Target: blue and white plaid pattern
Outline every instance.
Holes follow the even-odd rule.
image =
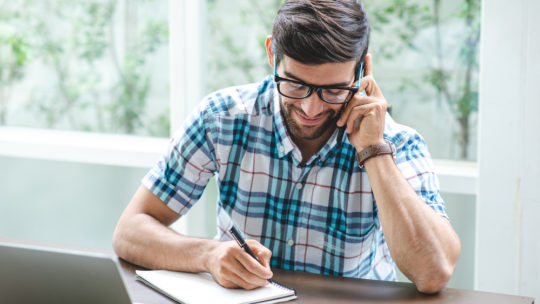
[[[201,196],[210,178],[216,174],[219,188],[218,213],[226,211],[246,237],[256,239],[272,251],[271,267],[350,277],[395,280],[394,264],[385,241],[377,213],[377,208],[367,174],[356,162],[356,151],[345,136],[341,148],[336,144],[337,130],[324,147],[305,164],[301,165],[301,153],[289,136],[280,111],[279,100],[274,81],[269,76],[262,83],[224,89],[206,97],[201,106],[172,138],[168,151],[143,179],[143,184],[172,209],[183,216]],[[414,130],[395,123],[388,114],[386,118],[385,138],[395,143],[397,150],[396,165],[420,197],[440,215],[447,217],[443,201],[439,193],[438,182],[424,141]],[[217,239],[231,239],[224,231],[226,224],[218,221]]]

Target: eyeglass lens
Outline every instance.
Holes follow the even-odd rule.
[[[284,80],[278,82],[278,88],[281,94],[287,97],[300,99],[305,98],[311,94],[311,88],[308,86]],[[346,102],[349,96],[353,93],[349,90],[332,88],[326,89],[319,89],[319,95],[324,101],[334,103],[342,103]]]

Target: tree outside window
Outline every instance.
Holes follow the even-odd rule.
[[[157,136],[168,136],[169,128],[168,91],[168,16],[166,0],[97,0],[80,1],[60,0],[24,0],[20,1],[1,1],[0,14],[0,125]]]

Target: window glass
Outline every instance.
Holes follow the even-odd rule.
[[[0,125],[157,136],[168,136],[169,130],[168,16],[166,0],[92,0],[82,1],[60,0],[23,0],[19,1],[2,1],[0,8]]]
[[[264,77],[272,72],[269,66],[265,48],[265,38],[271,34],[273,20],[278,9],[283,1],[277,0],[232,1],[222,0],[207,0],[207,18],[206,32],[208,37],[206,44],[206,93],[214,91],[228,86],[237,85],[261,81]]]
[[[476,148],[478,85],[478,53],[480,18],[480,0],[451,0],[413,1],[391,0],[363,0],[372,26],[370,49],[374,62],[374,76],[391,106],[392,115],[397,122],[417,129],[424,137],[434,158],[476,160]],[[282,1],[272,0],[242,1],[207,0],[206,59],[206,93],[225,87],[259,81],[271,73],[265,53],[264,40],[271,32],[273,19]]]
[[[391,106],[394,119],[398,122],[416,128],[424,137],[434,158],[469,160],[476,160],[478,105],[478,55],[480,27],[480,0],[461,0],[457,1],[443,0],[422,1],[380,0],[364,0],[365,6],[371,19],[372,29],[370,50],[374,60],[374,76]]]

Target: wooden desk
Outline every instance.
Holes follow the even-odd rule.
[[[512,304],[534,304],[533,298],[467,290],[447,288],[435,295],[425,295],[418,292],[412,283],[388,282],[328,276],[299,272],[286,271],[274,269],[274,279],[278,282],[296,289],[298,299],[286,303],[310,303],[314,304],[323,303],[375,303],[379,304],[386,303],[450,303],[454,304],[467,303]],[[145,285],[135,280],[135,270],[141,268],[118,258],[127,288],[134,303],[154,304],[161,303],[176,303]],[[104,253],[114,255],[113,250],[99,250],[62,245],[58,245],[33,241],[17,240],[0,237],[0,241],[55,248]]]
[[[286,303],[308,303],[312,304],[345,303],[447,303],[457,304],[464,303],[515,304],[531,304],[535,302],[533,298],[499,294],[484,292],[447,288],[435,295],[425,295],[418,292],[413,284],[407,283],[378,281],[335,277],[299,272],[273,270],[275,280],[296,290],[299,299]],[[135,272],[136,266],[120,259],[124,277],[133,302],[149,304],[158,303],[176,303],[143,284],[135,280]]]

